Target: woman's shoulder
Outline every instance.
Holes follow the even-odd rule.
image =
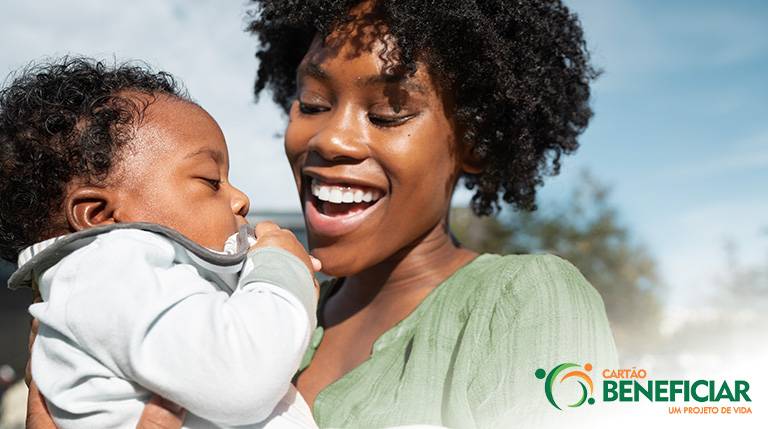
[[[599,293],[572,263],[561,257],[551,254],[527,254],[519,255],[494,256],[491,271],[496,271],[503,279],[494,290],[485,292],[493,296],[493,302],[487,302],[482,312],[487,315],[488,339],[484,347],[481,340],[477,347],[487,349],[487,356],[495,356],[498,349],[522,347],[531,349],[527,356],[542,364],[547,364],[579,359],[609,367],[617,362],[615,345],[603,301]],[[534,344],[541,349],[533,350]]]
[[[495,307],[506,307],[513,313],[517,315],[528,313],[535,314],[541,311],[558,314],[604,312],[603,301],[598,292],[572,263],[555,254],[544,253],[540,254],[482,255],[482,263],[475,275],[479,293],[486,295],[495,303]]]

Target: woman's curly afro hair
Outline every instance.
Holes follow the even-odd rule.
[[[153,95],[163,94],[187,100],[186,94],[168,73],[152,71],[145,66],[134,64],[112,65],[82,57],[65,57],[48,62],[33,64],[11,76],[12,82],[0,91],[0,257],[13,261],[21,249],[48,236],[53,230],[63,227],[54,220],[60,212],[66,193],[67,185],[77,178],[96,185],[106,178],[121,148],[131,139],[136,123],[147,103],[137,103],[135,98],[126,98],[127,91]]]
[[[462,138],[483,167],[481,174],[464,174],[465,186],[475,190],[471,206],[477,215],[488,215],[500,208],[499,199],[525,210],[535,210],[535,193],[545,174],[554,175],[559,173],[561,155],[575,151],[578,146],[577,137],[585,129],[592,114],[589,104],[590,82],[598,73],[591,67],[579,19],[557,0],[374,0],[372,12],[397,41],[400,65],[415,71],[415,61],[424,61],[435,76],[449,88],[455,98],[455,121],[464,132]],[[349,13],[361,0],[252,0],[256,4],[248,29],[259,38],[260,47],[256,54],[260,61],[255,90],[257,97],[265,87],[272,91],[273,99],[287,111],[296,92],[296,70],[315,35],[325,36],[352,19]]]

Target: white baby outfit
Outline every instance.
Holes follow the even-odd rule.
[[[240,250],[231,256],[204,249],[170,229],[150,224],[123,224],[80,232],[34,245],[20,254],[18,271],[8,280],[11,289],[37,283],[44,302],[31,305],[30,312],[41,324],[32,355],[32,376],[47,401],[57,428],[135,428],[146,403],[154,393],[182,406],[189,411],[183,428],[316,428],[308,406],[290,383],[316,326],[316,294],[311,273],[300,259],[279,248],[262,248],[249,252],[244,230],[240,235]]]

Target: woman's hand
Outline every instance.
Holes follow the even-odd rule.
[[[145,407],[136,429],[181,429],[187,411],[175,404],[160,397],[155,395]]]
[[[29,358],[26,366],[25,375],[25,382],[29,388],[28,395],[26,426],[27,429],[57,429],[49,413],[43,397],[37,388],[36,384],[33,382],[31,372],[31,354],[34,342],[38,332],[39,327],[39,323],[37,319],[32,319],[28,343]],[[36,303],[42,301],[37,288],[33,288],[33,302]]]
[[[26,429],[57,429],[49,413],[45,404],[44,399],[33,381],[29,386],[26,422]]]
[[[181,429],[186,412],[180,407],[158,396],[154,396],[145,407],[136,429]],[[33,382],[29,385],[28,410],[27,408],[26,429],[57,429],[48,411],[43,397]]]

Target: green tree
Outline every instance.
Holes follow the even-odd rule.
[[[655,262],[645,247],[633,241],[629,229],[621,223],[617,211],[610,203],[608,188],[593,178],[588,172],[583,172],[579,183],[563,202],[539,203],[540,209],[534,212],[514,212],[506,210],[496,217],[477,218],[467,208],[455,208],[452,214],[452,228],[457,237],[464,245],[477,251],[503,254],[551,252],[573,263],[600,293],[604,301],[620,354],[624,360],[652,349],[660,342],[659,324],[663,313],[659,295],[662,288]]]

